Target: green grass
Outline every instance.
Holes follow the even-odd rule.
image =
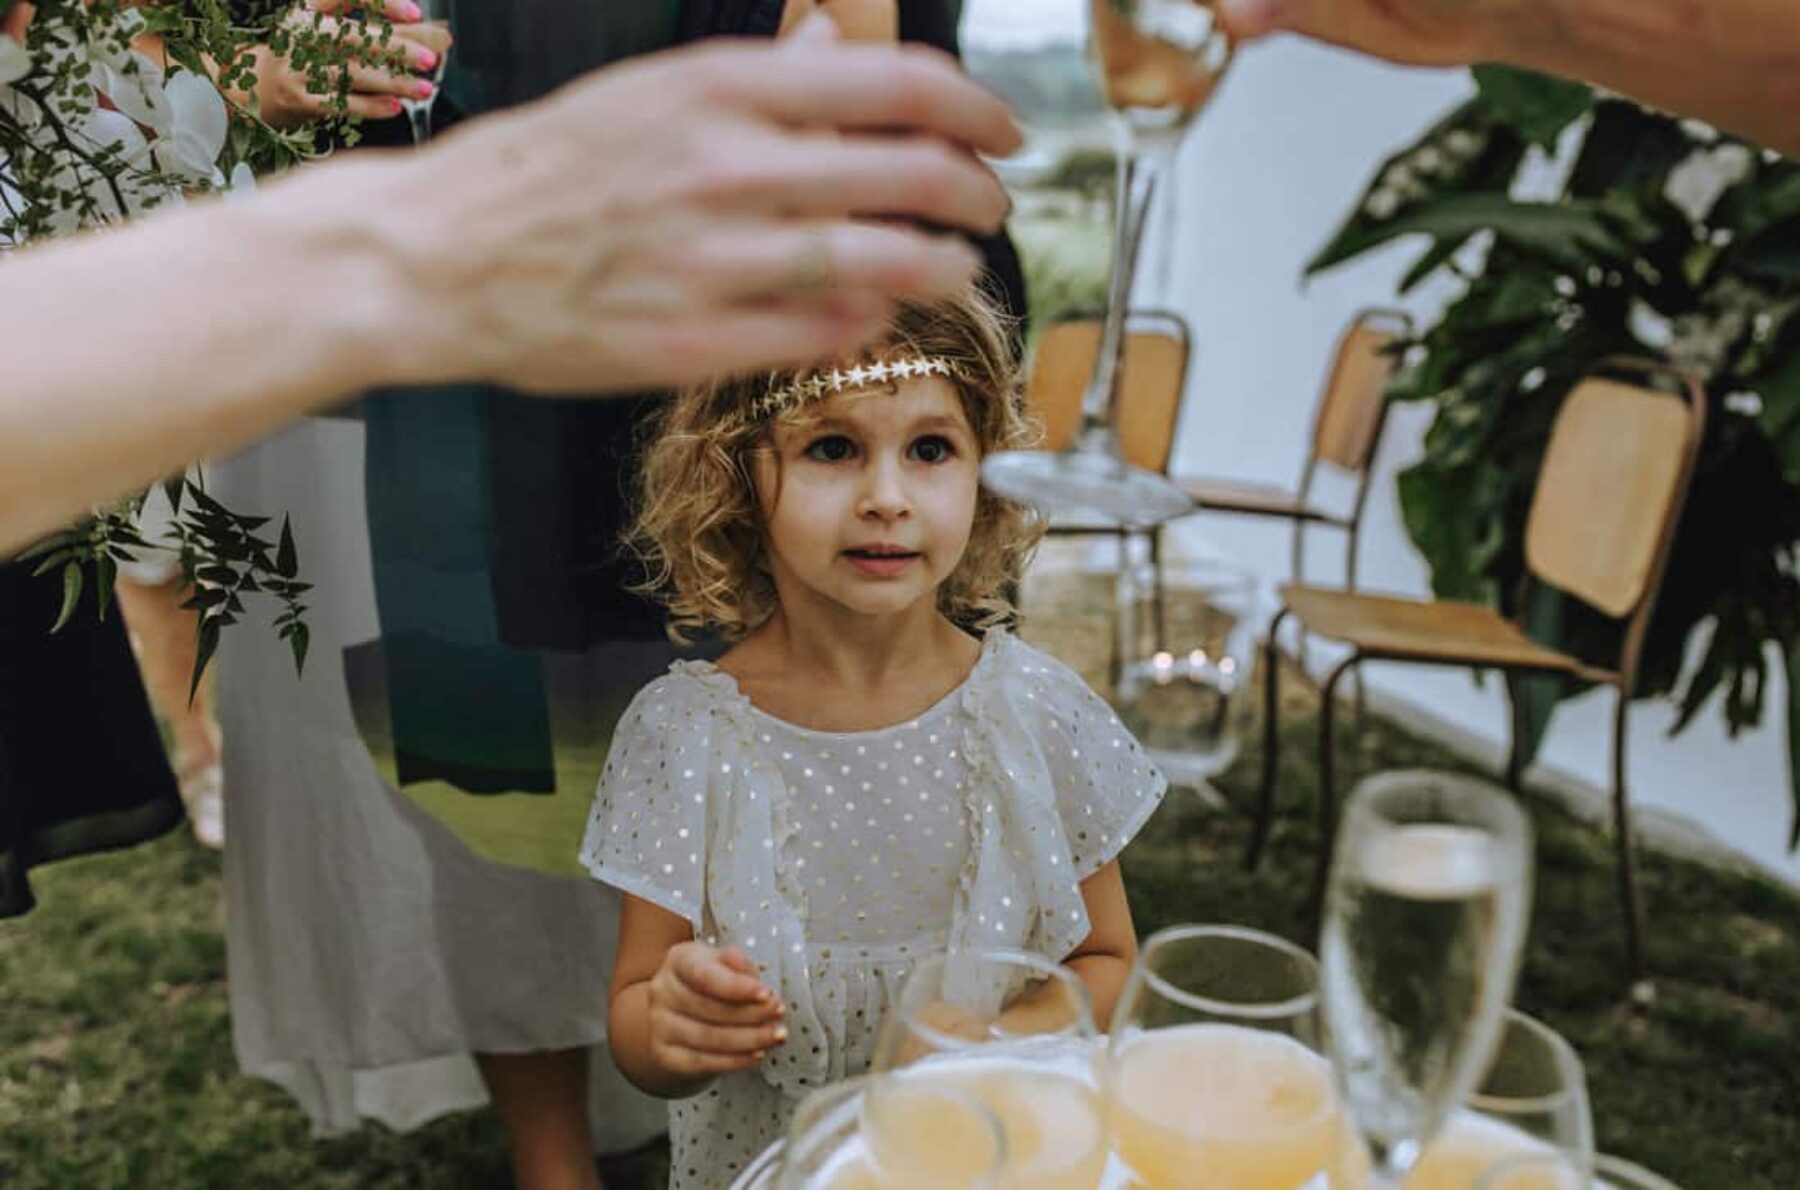
[[[351,1137],[318,1142],[283,1094],[236,1073],[227,1017],[218,860],[178,834],[128,852],[63,863],[37,873],[40,908],[27,918],[0,923],[0,1186],[10,1190],[105,1190],[110,1187],[367,1190],[504,1187],[508,1177],[497,1127],[487,1113],[465,1113],[402,1136],[372,1126]],[[1601,834],[1533,800],[1539,835],[1537,901],[1519,1003],[1569,1036],[1587,1061],[1601,1148],[1642,1161],[1693,1190],[1791,1190],[1800,1180],[1800,1063],[1793,1028],[1800,1002],[1800,902],[1762,882],[1649,855],[1643,869],[1652,922],[1650,952],[1662,995],[1648,1014],[1628,1009],[1608,844]],[[1240,864],[1244,818],[1203,812],[1192,798],[1176,793],[1126,855],[1126,873],[1140,930],[1179,921],[1236,921],[1300,939],[1310,859],[1314,721],[1308,697],[1297,694],[1282,746],[1282,824],[1263,869],[1252,876]],[[1342,740],[1348,780],[1379,767],[1458,763],[1389,724]],[[1032,592],[1038,639],[1083,642],[1104,635]],[[1221,783],[1229,797],[1248,805],[1256,765],[1252,754]]]

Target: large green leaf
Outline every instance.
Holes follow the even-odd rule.
[[[1553,148],[1563,131],[1592,107],[1594,100],[1593,90],[1585,84],[1503,65],[1489,64],[1474,67],[1472,72],[1482,99],[1500,120],[1517,131],[1528,141],[1547,149]]]
[[[1617,213],[1601,202],[1577,201],[1558,203],[1520,202],[1498,194],[1456,194],[1412,209],[1384,222],[1354,224],[1307,265],[1306,274],[1312,275],[1396,239],[1411,235],[1424,235],[1436,240],[1463,239],[1486,230],[1518,251],[1562,269],[1581,270],[1597,262],[1616,268],[1633,258],[1635,248],[1623,233]]]

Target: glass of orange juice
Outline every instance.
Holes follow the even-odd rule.
[[[815,1092],[799,1103],[782,1146],[778,1176],[771,1184],[782,1190],[905,1190],[920,1186],[942,1187],[946,1190],[1000,1190],[1007,1146],[1000,1122],[986,1105],[969,1093],[954,1086],[889,1086],[887,1077],[871,1075],[848,1079]]]
[[[1116,1007],[1104,1079],[1114,1149],[1148,1190],[1297,1190],[1331,1174],[1343,1147],[1331,1071],[1318,1049],[1318,963],[1303,949],[1270,934],[1232,926],[1186,926],[1160,931],[1145,942]]]
[[[892,1076],[872,1091],[866,1116],[872,1138],[884,1133],[890,1104],[910,1089],[951,1087],[974,1096],[1000,1120],[1008,1157],[1001,1185],[1009,1190],[1096,1190],[1104,1173],[1108,1153],[1105,1121],[1092,1069],[1098,1035],[1085,985],[1065,967],[1024,951],[974,948],[927,959],[913,972],[885,1021],[872,1068]]]

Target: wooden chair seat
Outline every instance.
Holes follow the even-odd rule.
[[[1449,601],[1426,602],[1293,584],[1281,587],[1281,601],[1308,631],[1351,645],[1369,657],[1430,663],[1485,666],[1548,672],[1571,672],[1581,668],[1576,659],[1531,640],[1515,624],[1487,606]]]
[[[1176,478],[1176,484],[1199,506],[1199,510],[1276,517],[1299,521],[1347,524],[1347,519],[1312,505],[1289,489],[1280,486],[1253,482],[1199,478]]]

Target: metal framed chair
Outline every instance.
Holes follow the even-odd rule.
[[[1315,408],[1307,456],[1295,488],[1201,477],[1176,477],[1177,482],[1198,506],[1195,513],[1219,513],[1281,519],[1292,524],[1290,582],[1304,582],[1305,534],[1308,525],[1339,530],[1345,534],[1344,589],[1357,589],[1358,545],[1375,456],[1379,448],[1387,413],[1386,390],[1399,362],[1394,347],[1412,338],[1413,322],[1403,310],[1370,307],[1356,313],[1339,338],[1325,382]],[[1347,476],[1355,483],[1347,511],[1334,511],[1314,499],[1313,484],[1322,464]]]
[[[1637,884],[1624,754],[1630,694],[1637,688],[1642,649],[1704,430],[1705,396],[1695,375],[1654,360],[1610,359],[1571,390],[1556,418],[1536,486],[1526,528],[1525,569],[1516,606],[1525,608],[1533,584],[1545,584],[1620,622],[1623,629],[1616,665],[1598,666],[1538,643],[1526,635],[1521,622],[1483,605],[1446,601],[1421,601],[1292,584],[1281,589],[1281,606],[1265,643],[1264,748],[1260,796],[1247,862],[1254,868],[1266,843],[1273,818],[1279,705],[1276,628],[1290,614],[1309,632],[1349,645],[1351,653],[1330,671],[1322,686],[1319,734],[1319,844],[1311,893],[1314,910],[1320,905],[1337,819],[1333,738],[1337,685],[1345,673],[1366,659],[1487,668],[1522,674],[1563,674],[1614,687],[1617,701],[1611,736],[1611,802],[1620,900],[1633,979],[1644,977],[1643,908]],[[1518,733],[1511,731],[1509,775],[1516,783],[1522,767]],[[1645,382],[1633,384],[1612,378],[1633,373]],[[1673,391],[1649,387],[1659,379]]]

